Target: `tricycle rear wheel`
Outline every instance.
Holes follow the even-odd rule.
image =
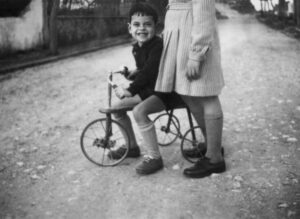
[[[174,115],[172,115],[168,113],[158,115],[154,120],[154,123],[156,130],[157,135],[158,143],[160,146],[167,146],[171,144],[176,141],[180,134],[180,124],[178,118]]]

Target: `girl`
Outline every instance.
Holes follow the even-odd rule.
[[[136,121],[140,129],[147,151],[144,160],[136,168],[137,173],[142,174],[148,174],[153,173],[163,168],[163,163],[159,150],[154,126],[148,115],[174,106],[174,104],[183,101],[190,109],[199,126],[201,127],[206,139],[207,148],[205,157],[200,159],[195,165],[184,170],[184,174],[189,177],[204,177],[214,173],[224,172],[226,170],[224,159],[221,152],[221,145],[223,122],[223,114],[220,102],[218,97],[224,85],[223,73],[221,67],[219,38],[216,25],[215,6],[215,0],[169,0],[168,10],[165,17],[164,42],[164,46],[159,69],[159,73],[155,89],[158,92],[148,98],[134,108],[133,113]]]

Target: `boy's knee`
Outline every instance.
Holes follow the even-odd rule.
[[[143,107],[140,107],[140,105],[138,105],[134,107],[133,110],[133,114],[134,118],[137,123],[143,123],[146,119],[147,116],[145,111]]]
[[[141,116],[141,111],[139,106],[138,105],[134,107],[132,111],[134,119],[138,122],[140,120]]]

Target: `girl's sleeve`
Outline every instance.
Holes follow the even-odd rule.
[[[190,46],[189,59],[197,61],[201,61],[205,59],[205,54],[210,48],[212,44],[214,31],[215,31],[216,20],[215,9],[215,0],[192,0],[193,7],[193,24],[191,36],[192,36],[192,41]]]

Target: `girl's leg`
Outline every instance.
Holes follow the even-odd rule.
[[[206,130],[207,151],[205,156],[210,159],[210,163],[217,163],[223,161],[223,157],[221,153],[222,132],[223,126],[223,115],[221,105],[218,96],[206,97],[200,97],[182,96],[182,98],[186,103],[189,107],[198,124],[203,122],[203,118],[205,125],[204,130]]]
[[[121,112],[115,113],[113,115],[115,120],[119,122],[124,128],[127,132],[130,142],[129,148],[134,148],[138,146],[136,140],[132,125],[131,121],[129,117],[126,112],[119,111]],[[140,103],[142,101],[140,97],[137,95],[135,96],[130,98],[126,98],[122,99],[116,103],[112,105],[112,108],[117,108],[121,109],[127,107],[133,107]],[[124,135],[127,133],[121,133]],[[125,143],[128,144],[128,141]],[[122,130],[121,130],[122,132],[124,131]]]
[[[156,159],[161,157],[158,146],[157,138],[155,128],[153,123],[148,116],[150,114],[154,113],[159,112],[165,109],[165,106],[161,99],[154,95],[153,95],[148,98],[136,106],[135,106],[133,110],[133,114],[139,128],[146,147],[146,153],[151,157]]]
[[[207,150],[206,157],[210,158],[211,163],[217,163],[224,160],[221,152],[222,142],[223,120],[223,114],[221,105],[218,96],[213,96],[215,97],[205,97],[203,100],[203,104],[204,110],[205,124],[207,132],[208,145]]]

